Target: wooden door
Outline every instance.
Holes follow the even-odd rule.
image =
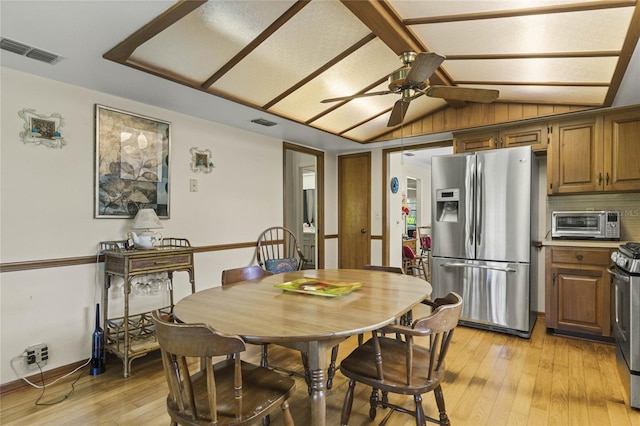
[[[552,180],[550,189],[552,194],[567,193],[577,193],[601,191],[604,187],[603,164],[602,117],[590,117],[555,124],[552,128],[552,149],[553,161]]]
[[[338,243],[338,260],[339,268],[352,268],[359,269],[370,263],[371,255],[371,236],[370,232],[371,226],[371,203],[370,199],[371,189],[371,152],[362,153],[340,156],[338,160]]]
[[[619,191],[640,190],[640,145],[638,140],[640,133],[640,110],[606,114],[604,120],[604,157],[605,191]]]

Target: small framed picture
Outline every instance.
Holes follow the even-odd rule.
[[[191,171],[196,172],[210,173],[214,167],[211,151],[208,149],[201,150],[196,147],[190,149],[192,157],[191,166]]]

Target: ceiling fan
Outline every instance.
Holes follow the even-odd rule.
[[[428,79],[446,58],[436,53],[430,52],[417,53],[413,52],[405,52],[398,56],[403,63],[402,67],[388,75],[389,82],[388,90],[375,92],[364,93],[348,96],[322,100],[321,103],[344,101],[362,97],[399,93],[402,97],[394,105],[387,126],[391,127],[402,123],[411,101],[423,95],[451,100],[467,101],[485,103],[490,103],[496,100],[499,94],[499,90],[479,89],[440,85],[434,86],[428,85]]]

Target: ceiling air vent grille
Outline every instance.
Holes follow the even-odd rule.
[[[55,54],[12,40],[3,37],[0,40],[0,49],[4,50],[24,56],[51,64],[55,64],[63,58]]]
[[[257,118],[259,119],[254,119],[250,121],[252,122],[263,126],[267,126],[268,127],[276,125],[278,123],[261,118]]]

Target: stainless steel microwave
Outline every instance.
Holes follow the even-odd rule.
[[[551,233],[552,239],[587,239],[620,240],[620,211],[554,211],[552,214],[552,226]]]

